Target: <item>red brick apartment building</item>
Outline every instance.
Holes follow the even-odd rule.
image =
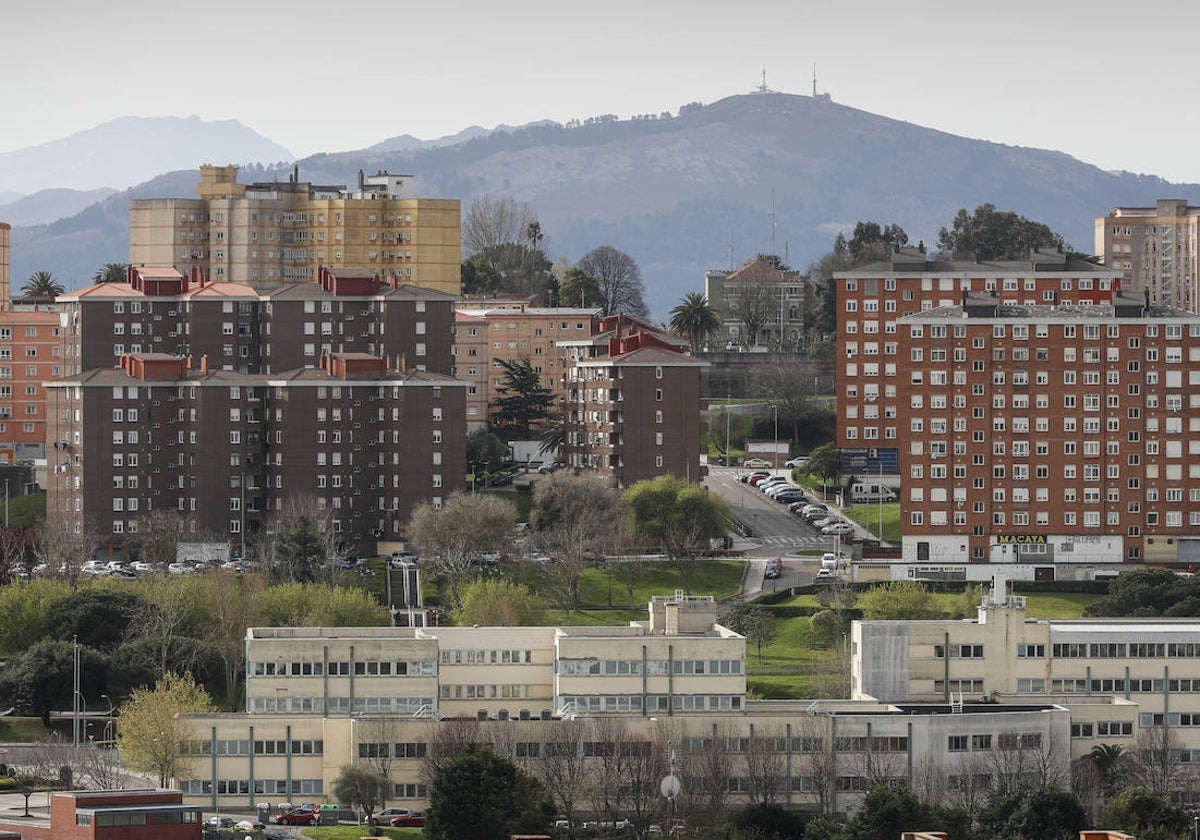
[[[565,377],[567,436],[565,455],[568,466],[597,472],[611,480],[616,487],[627,487],[641,480],[669,473],[694,483],[704,476],[700,463],[700,380],[707,363],[680,351],[676,342],[624,316],[600,319],[596,337],[564,344],[573,359]]]
[[[911,355],[901,347],[898,319],[938,307],[960,305],[963,292],[995,293],[1001,303],[1017,305],[1093,305],[1108,302],[1119,286],[1119,272],[1053,251],[1035,250],[1029,260],[1003,262],[947,261],[929,259],[923,248],[903,248],[894,252],[889,262],[867,265],[835,275],[838,317],[836,378],[838,391],[838,445],[842,454],[842,472],[846,475],[899,475],[900,435],[908,428],[900,422],[899,381],[907,375]]]
[[[456,375],[470,379],[475,387],[474,393],[468,392],[468,428],[480,428],[488,422],[490,405],[499,395],[505,380],[502,362],[516,362],[527,357],[540,376],[541,384],[555,393],[556,399],[565,396],[562,385],[564,373],[569,367],[568,353],[564,349],[565,343],[591,339],[597,333],[600,311],[594,308],[546,307],[509,303],[497,308],[458,308],[457,315]]]
[[[1110,304],[1013,304],[982,290],[961,293],[960,305],[942,306],[897,319],[893,334],[902,368],[882,381],[893,390],[894,420],[898,429],[904,558],[911,561],[948,560],[1039,565],[1137,562],[1200,565],[1200,316],[1148,303],[1148,295],[1114,295]]]
[[[246,285],[231,282],[207,283],[198,272],[187,278],[172,268],[132,266],[126,283],[99,284],[60,296],[67,333],[67,374],[113,366],[124,354],[159,353],[209,358],[211,368],[252,374],[318,366],[321,356],[333,353],[364,353],[389,357],[395,365],[402,356],[411,368],[449,374],[452,368],[453,297],[445,293],[392,282],[365,271],[318,269],[316,283],[299,283],[262,293]]]
[[[63,374],[65,347],[60,317],[57,312],[0,312],[0,463],[45,458],[47,435],[44,382]]]
[[[42,817],[25,818],[11,817],[0,819],[0,837],[22,838],[26,840],[198,840],[202,835],[202,817],[200,807],[193,805],[183,805],[180,791],[162,790],[111,790],[107,791],[69,791],[50,794],[49,819]]]

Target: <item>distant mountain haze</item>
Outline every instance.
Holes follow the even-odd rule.
[[[687,292],[702,288],[705,269],[738,266],[760,252],[776,252],[801,271],[831,248],[835,234],[862,219],[901,225],[911,238],[934,248],[939,228],[950,225],[957,210],[989,202],[1050,226],[1080,252],[1093,250],[1093,220],[1119,205],[1151,205],[1159,198],[1181,198],[1200,205],[1200,185],[1175,185],[1153,176],[1107,172],[1059,152],[1009,146],[955,136],[861,111],[822,98],[768,93],[730,97],[668,119],[609,120],[585,125],[534,124],[511,129],[470,129],[434,142],[398,135],[361,151],[314,155],[298,161],[301,181],[354,185],[359,170],[412,174],[420,196],[461,199],[465,209],[475,197],[489,192],[529,203],[539,216],[550,260],[566,255],[575,261],[596,246],[609,244],[635,257],[643,272],[651,311],[659,319]],[[128,202],[131,197],[194,196],[199,164],[254,159],[246,153],[201,157],[55,223],[32,228],[15,226],[12,234],[13,286],[40,268],[85,284],[100,264],[128,259]],[[290,168],[242,175],[245,182],[288,176]],[[0,177],[0,189],[16,188]]]
[[[0,190],[13,191],[27,195],[49,188],[88,190],[101,188],[124,189],[148,180],[164,172],[196,166],[203,162],[272,163],[291,161],[294,157],[289,151],[234,120],[206,121],[196,117],[159,117],[147,118],[128,116],[118,118],[62,139],[0,154]]]

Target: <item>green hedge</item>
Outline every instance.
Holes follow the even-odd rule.
[[[772,605],[764,607],[773,618],[780,619],[804,617],[811,617],[817,613],[826,610],[824,606],[786,606]],[[863,618],[863,613],[861,609],[849,608],[843,611],[849,620],[859,620]]]
[[[1081,593],[1101,595],[1108,594],[1110,581],[1104,580],[1085,580],[1081,581],[1012,581],[1014,592],[1050,592]]]

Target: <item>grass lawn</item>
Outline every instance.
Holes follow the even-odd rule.
[[[0,717],[0,742],[25,743],[37,742],[46,738],[48,733],[39,717],[14,717]]]
[[[341,825],[337,826],[313,827],[302,828],[299,835],[314,840],[358,840],[369,835],[369,828],[365,826]],[[406,838],[410,840],[416,840],[425,836],[422,828],[399,828],[383,827],[381,836],[391,838]]]
[[[647,617],[645,608],[637,610],[601,609],[573,610],[568,622],[565,610],[557,609],[548,609],[543,612],[543,624],[557,626],[610,626],[615,625],[626,626],[630,621],[637,620],[644,621]]]
[[[691,576],[690,589],[691,594],[712,595],[718,599],[736,594],[741,584],[745,567],[744,560],[701,559]],[[689,590],[683,585],[678,569],[666,563],[645,563],[643,573],[634,586],[634,603],[644,619],[645,606],[653,595],[671,595],[678,589]],[[604,564],[586,569],[580,583],[580,598],[585,606],[607,607],[610,577]],[[617,574],[611,577],[612,603],[614,607],[627,607],[629,603],[628,590]]]
[[[770,699],[797,699],[839,695],[845,692],[842,659],[835,648],[813,649],[814,638],[807,618],[798,617],[776,620],[776,635],[772,642],[763,646],[761,661],[756,646],[749,643],[747,650],[747,687],[753,694]]]
[[[842,512],[845,517],[864,527],[872,533],[878,535],[880,520],[880,513],[882,509],[884,538],[887,542],[900,543],[902,536],[900,518],[900,506],[897,502],[882,505],[876,504],[856,505],[843,508]]]
[[[1025,594],[1027,601],[1026,614],[1031,618],[1059,619],[1082,618],[1084,608],[1102,596],[1088,593],[1069,593],[1039,592]]]

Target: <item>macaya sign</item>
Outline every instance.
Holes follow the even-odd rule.
[[[1015,535],[998,535],[996,539],[998,544],[1043,544],[1047,543],[1047,537],[1043,534],[1019,534]]]

